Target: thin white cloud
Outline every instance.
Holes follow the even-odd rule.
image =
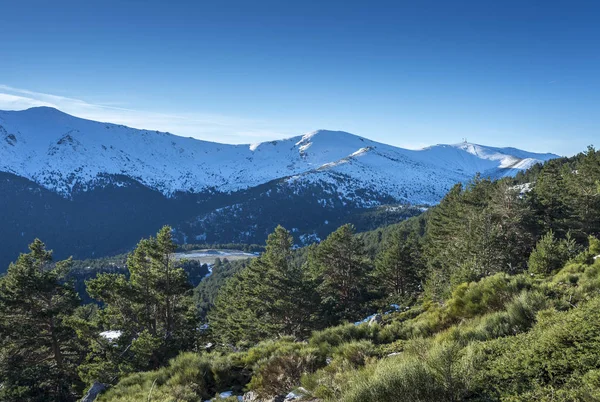
[[[178,135],[192,137],[205,140],[232,143],[245,143],[277,139],[291,135],[290,133],[276,129],[266,122],[229,116],[209,114],[171,114],[155,113],[113,106],[89,103],[83,100],[32,91],[0,84],[0,110],[22,110],[38,106],[47,106],[56,108],[64,112],[79,117],[99,121],[126,125],[131,127],[171,132]]]
[[[53,104],[33,99],[15,95],[4,93],[0,93],[0,108],[7,110],[20,110],[40,106],[45,106],[56,107]]]

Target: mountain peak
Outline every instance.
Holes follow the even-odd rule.
[[[47,116],[56,115],[74,117],[56,108],[49,106],[38,106],[19,111],[20,113],[32,115]]]
[[[364,138],[358,136],[354,134],[343,131],[338,131],[321,129],[306,134],[301,137],[300,141],[297,142],[296,145],[301,147],[308,144],[313,143],[319,143],[324,145],[326,144],[334,146],[341,143],[346,143],[349,141],[364,141]]]
[[[318,130],[313,131],[306,134],[301,138],[308,139],[317,137],[321,137],[336,138],[336,139],[352,137],[358,137],[357,135],[343,131],[337,130],[318,129]]]

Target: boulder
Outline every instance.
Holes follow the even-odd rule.
[[[284,402],[291,402],[300,400],[304,400],[304,399],[309,393],[305,388],[301,387],[300,387],[295,390],[287,394],[284,400]]]
[[[243,395],[242,400],[244,402],[259,402],[261,401],[257,393],[253,391],[248,391],[250,392],[247,392]]]
[[[94,382],[86,394],[81,400],[81,402],[94,402],[100,393],[104,391],[106,389],[106,385],[103,384],[98,382]]]
[[[382,321],[382,315],[380,314],[376,314],[369,320],[368,324],[369,326],[382,324],[381,323]]]

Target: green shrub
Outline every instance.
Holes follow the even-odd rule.
[[[478,282],[464,283],[458,286],[454,291],[451,298],[447,302],[447,315],[449,320],[455,321],[460,319],[473,317],[488,312],[501,310],[517,294],[526,289],[530,289],[533,285],[532,279],[524,275],[509,276],[509,275],[502,273],[497,274],[484,278]]]
[[[136,373],[121,380],[118,385],[110,389],[97,400],[102,401],[114,401],[118,402],[146,400],[152,395],[152,400],[169,401],[194,401],[212,396],[212,390],[208,390],[207,383],[211,375],[210,362],[203,356],[191,353],[183,353],[171,361],[169,366],[156,371],[144,373]]]
[[[597,238],[593,236],[588,237],[589,248],[588,249],[590,254],[594,256],[596,256],[600,255],[600,239]]]
[[[348,402],[395,402],[399,400],[414,401],[450,401],[459,400],[467,394],[468,386],[468,380],[471,370],[466,364],[460,345],[451,342],[440,344],[418,341],[413,343],[412,349],[402,356],[387,358],[381,361],[372,368],[357,372],[354,377],[350,388],[342,394],[340,400]]]
[[[491,396],[514,397],[530,392],[534,385],[539,387],[536,392],[542,393],[546,390],[562,390],[568,394],[584,385],[593,392],[597,391],[596,373],[600,368],[600,336],[600,317],[597,313],[600,309],[600,297],[577,308],[564,312],[541,312],[538,316],[539,323],[529,332],[513,337],[502,338],[479,345],[481,355],[486,356],[486,362],[480,368],[480,388],[477,392]]]
[[[343,359],[344,360],[354,367],[363,366],[369,358],[374,356],[376,353],[375,348],[372,342],[362,340],[364,341],[355,341],[342,344],[335,349],[333,356],[334,361]]]
[[[303,348],[294,350],[287,354],[280,355],[278,354],[264,360],[257,362],[254,372],[255,374],[247,387],[255,391],[264,398],[273,397],[277,395],[286,394],[300,384],[300,379],[304,374],[314,372],[320,365],[317,355],[317,350],[313,348]]]
[[[372,340],[376,338],[380,328],[378,325],[370,326],[366,324],[361,325],[347,324],[337,326],[335,327],[331,327],[321,331],[317,331],[313,333],[309,341],[311,345],[317,346],[325,344],[334,347],[346,342],[357,340]]]

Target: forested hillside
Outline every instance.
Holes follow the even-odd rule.
[[[142,240],[127,258],[124,271],[105,272],[85,282],[91,302],[82,305],[69,278],[70,260],[55,262],[40,240],[33,243],[0,280],[0,401],[66,401],[79,399],[88,389],[103,390],[98,401],[202,401],[213,398],[254,401],[288,400],[353,401],[555,401],[600,400],[600,315],[600,152],[591,148],[575,157],[549,161],[511,179],[491,180],[477,176],[469,185],[455,185],[439,204],[421,215],[397,224],[358,234],[352,225],[343,225],[320,243],[296,250],[291,232],[279,226],[269,235],[264,253],[250,261],[218,263],[211,275],[194,290],[183,264],[172,257],[176,248],[170,228],[165,227],[154,237]]]

